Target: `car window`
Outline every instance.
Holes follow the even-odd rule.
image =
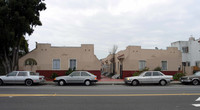
[[[19,71],[18,76],[27,76],[27,72],[20,72]]]
[[[38,75],[36,73],[32,72],[30,72],[30,75]]]
[[[16,72],[12,72],[7,75],[8,76],[16,76],[17,72],[15,71]]]
[[[91,76],[86,72],[81,72],[81,76]]]
[[[80,76],[80,72],[73,72],[69,75],[72,76]]]
[[[196,72],[195,74],[196,76],[200,76],[200,72]]]
[[[151,76],[151,72],[147,72],[146,71],[145,76]]]
[[[159,72],[153,72],[153,76],[164,76]]]

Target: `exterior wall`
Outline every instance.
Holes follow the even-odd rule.
[[[191,70],[191,67],[198,66],[200,67],[200,65],[196,65],[196,62],[200,62],[200,39],[195,40],[195,38],[191,37],[190,37],[188,41],[179,41],[171,43],[171,46],[174,47],[178,47],[178,48],[182,53],[182,62],[186,62],[190,64],[189,65],[187,64],[182,66],[186,66],[184,68],[185,70],[184,71],[189,74],[193,74],[191,72],[194,70]],[[188,52],[186,53],[184,53],[182,48],[184,47],[188,47]]]
[[[124,51],[123,70],[129,71],[132,70],[139,70],[139,61],[142,60],[146,61],[146,67],[147,67],[151,70],[155,69],[157,67],[161,67],[162,65],[161,61],[167,61],[167,71],[178,71],[181,65],[181,52],[176,48],[174,48],[168,47],[167,50],[163,50],[147,49],[141,49],[141,47],[139,46],[130,46]],[[118,55],[120,55],[119,53]],[[118,72],[119,74],[119,71]]]
[[[35,49],[26,55],[19,59],[19,69],[21,70],[25,70],[34,71],[34,72],[38,70],[54,70],[53,67],[53,59],[60,59],[60,69],[58,70],[68,70],[70,66],[70,59],[76,59],[76,70],[85,70],[90,71],[88,70],[96,71],[100,71],[101,65],[100,61],[97,58],[94,54],[94,45],[90,44],[82,44],[81,47],[52,47],[51,44],[37,44]],[[37,65],[30,66],[26,66],[25,63],[26,60],[30,58],[36,60],[37,64]]]
[[[116,64],[116,73],[119,74],[121,73],[121,77],[123,78],[128,76],[132,76],[134,72],[139,71],[139,61],[142,60],[146,61],[146,67],[150,68],[149,69],[149,70],[153,70],[157,67],[162,67],[162,61],[167,61],[167,70],[164,70],[164,73],[167,74],[173,74],[179,71],[180,70],[182,58],[181,53],[176,47],[169,47],[165,50],[151,49],[141,49],[141,46],[128,46],[126,49],[117,53],[115,58]],[[106,58],[109,59],[109,57]]]

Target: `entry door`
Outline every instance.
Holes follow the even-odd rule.
[[[18,73],[15,79],[15,82],[21,84],[25,83],[25,79],[27,78],[27,72],[24,72],[22,71]]]
[[[142,78],[141,77],[141,82],[144,83],[152,83],[153,82],[152,79],[152,72],[146,72]]]
[[[4,80],[5,83],[15,83],[15,79],[18,72],[12,72],[8,74],[7,75]]]
[[[69,75],[69,80],[68,78],[67,83],[80,83],[81,82],[80,79],[80,72],[74,72]]]

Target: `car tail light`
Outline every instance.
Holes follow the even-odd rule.
[[[97,80],[97,77],[95,77],[95,80]]]
[[[39,78],[39,80],[42,80],[42,78]]]

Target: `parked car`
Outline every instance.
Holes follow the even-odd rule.
[[[27,71],[14,71],[6,75],[2,76],[0,76],[0,85],[7,84],[24,84],[28,86],[30,86],[35,83],[41,83],[45,82],[44,76],[40,76],[37,74],[33,72]]]
[[[68,83],[83,83],[87,86],[91,85],[92,82],[96,82],[98,81],[96,76],[91,73],[90,73],[86,71],[75,71],[73,72],[69,75],[68,76],[64,76],[56,77],[54,80],[54,82],[58,83],[58,85],[62,86]]]
[[[180,78],[180,82],[184,84],[188,83],[192,83],[194,85],[198,85],[200,82],[200,71],[197,72],[193,75],[188,76],[184,76]]]
[[[124,79],[124,81],[126,84],[130,84],[134,86],[137,86],[139,84],[152,84],[157,83],[163,86],[168,84],[169,83],[173,80],[173,76],[169,75],[164,75],[162,72],[158,71],[144,71],[146,72],[142,72],[139,76],[127,77]]]

